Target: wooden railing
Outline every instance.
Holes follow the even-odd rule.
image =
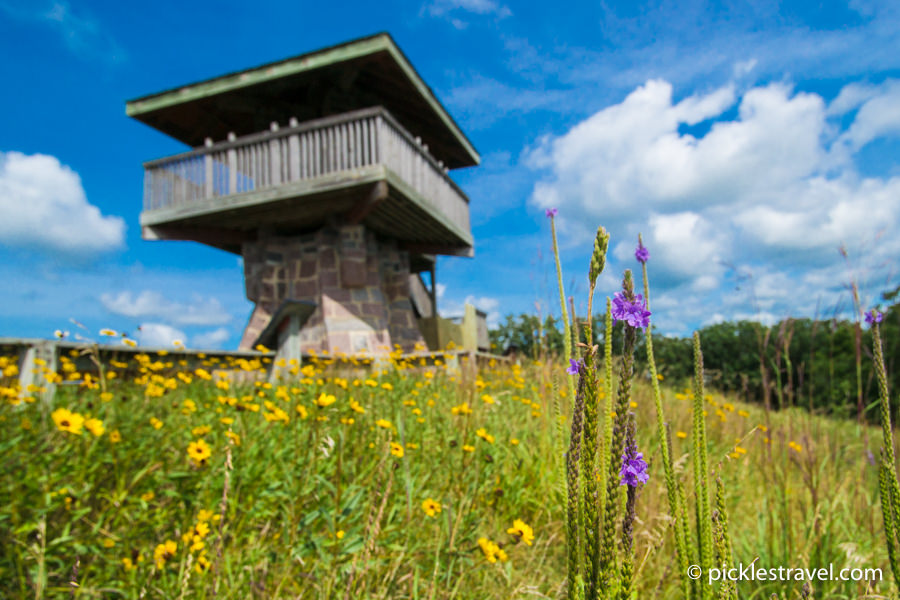
[[[465,231],[469,231],[468,199],[448,175],[443,165],[429,154],[427,146],[411,136],[384,108],[376,107],[302,123],[293,120],[285,129],[273,124],[271,130],[215,143],[208,140],[206,146],[181,154],[144,163],[144,211],[206,205],[208,200],[277,186],[380,164],[392,170],[428,203]]]

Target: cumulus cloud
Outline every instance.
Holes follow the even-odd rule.
[[[220,348],[222,344],[230,338],[231,334],[229,330],[223,327],[195,335],[192,340],[192,346],[196,348],[205,349],[216,349]]]
[[[34,248],[79,257],[107,252],[122,247],[124,241],[125,223],[119,216],[104,216],[99,209],[88,201],[79,176],[70,168],[61,164],[55,157],[41,154],[27,155],[17,152],[0,152],[0,211],[4,216],[0,223],[0,240],[7,246]]]
[[[598,222],[610,228],[614,241],[614,257],[630,261],[639,230],[651,250],[654,279],[665,295],[705,295],[713,305],[694,317],[694,322],[707,321],[729,303],[730,314],[757,315],[770,319],[792,313],[791,298],[825,296],[834,303],[841,290],[815,288],[822,278],[807,276],[819,269],[829,269],[841,262],[837,247],[846,242],[860,248],[863,242],[879,239],[878,254],[883,257],[900,251],[900,240],[895,233],[900,225],[900,177],[863,177],[857,164],[859,150],[872,141],[900,135],[900,83],[891,80],[879,85],[850,84],[829,104],[819,95],[796,91],[782,82],[738,91],[732,84],[675,101],[671,83],[653,79],[633,90],[621,102],[600,110],[561,135],[545,137],[526,153],[526,162],[540,174],[529,201],[537,209],[559,207],[559,229],[586,244]],[[744,282],[740,300],[730,299],[724,284],[730,269],[756,272],[753,282]],[[748,288],[751,284],[754,307],[748,307]]]
[[[99,298],[105,309],[116,315],[140,319],[147,318],[159,319],[181,326],[204,326],[223,325],[229,323],[232,317],[218,299],[194,296],[190,303],[177,302],[169,299],[158,292],[145,290],[136,295],[129,291],[123,291],[116,294],[106,293]]]
[[[137,336],[139,342],[142,346],[151,347],[171,347],[176,340],[186,343],[186,336],[183,331],[165,324],[164,323],[143,323],[140,327]]]

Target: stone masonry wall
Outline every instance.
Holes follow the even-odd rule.
[[[301,331],[301,350],[379,354],[388,352],[395,343],[408,351],[423,340],[418,328],[409,295],[409,257],[391,240],[381,240],[361,225],[336,228],[326,227],[314,233],[287,237],[261,234],[257,241],[245,243],[243,248],[246,294],[256,305],[244,333],[240,347],[248,349],[268,323],[273,313],[285,299],[311,300],[318,306]]]

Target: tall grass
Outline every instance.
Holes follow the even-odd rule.
[[[571,360],[447,364],[393,354],[384,369],[344,356],[316,356],[304,364],[266,364],[265,360],[205,361],[192,369],[161,352],[110,363],[95,373],[79,372],[73,357],[63,357],[58,373],[38,364],[38,375],[59,389],[52,398],[38,387],[18,390],[16,357],[0,357],[0,597],[173,598],[562,598],[615,599],[896,598],[900,544],[900,505],[887,380],[877,320],[872,315],[882,432],[879,442],[865,423],[825,418],[793,407],[776,412],[706,391],[701,336],[694,336],[692,379],[666,382],[652,352],[647,255],[640,254],[642,295],[627,270],[619,290],[609,290],[602,348],[591,345],[593,323],[574,340]],[[880,568],[883,581],[790,580],[708,581],[711,571],[752,564],[762,568]],[[593,300],[610,238],[599,229],[589,267],[589,303]],[[635,370],[635,348],[643,335],[648,373]],[[624,320],[622,352],[613,354],[613,321]],[[703,570],[699,579],[688,576],[691,564]],[[281,379],[268,383],[271,368]]]

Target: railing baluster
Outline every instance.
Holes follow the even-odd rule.
[[[258,190],[381,164],[390,169],[426,200],[464,230],[468,229],[468,202],[448,177],[443,164],[432,157],[426,144],[413,137],[394,121],[390,114],[373,110],[344,118],[328,118],[305,125],[291,119],[287,128],[281,129],[273,124],[268,131],[250,135],[238,140],[234,134],[229,134],[227,142],[216,144],[207,138],[202,147],[185,154],[153,162],[145,167],[143,186],[143,209],[149,211],[191,205],[223,196]]]

